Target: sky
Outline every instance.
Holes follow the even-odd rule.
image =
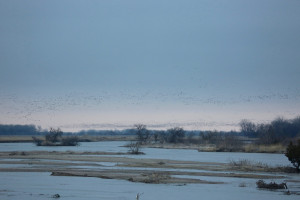
[[[300,0],[213,0],[56,0],[8,0],[0,0],[0,124],[36,124],[44,128],[59,127],[63,130],[73,131],[85,129],[115,129],[132,128],[134,124],[142,123],[153,129],[165,129],[178,126],[191,130],[239,130],[239,123],[243,118],[258,123],[269,122],[277,117],[292,118],[300,115]]]

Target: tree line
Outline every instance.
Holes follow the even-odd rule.
[[[297,117],[292,119],[286,119],[279,117],[269,123],[258,123],[256,124],[248,120],[242,120],[240,123],[241,130],[241,134],[242,134],[248,137],[258,138],[258,143],[265,144],[271,144],[282,143],[286,144],[289,143],[292,138],[295,138],[300,136],[300,116]]]
[[[300,135],[300,116],[292,119],[277,118],[269,123],[254,123],[249,120],[242,120],[240,123],[240,131],[232,131],[228,132],[220,131],[189,131],[179,127],[171,128],[167,130],[151,130],[147,129],[146,125],[140,124],[134,125],[133,129],[115,130],[83,130],[75,133],[65,132],[64,135],[79,135],[77,136],[86,135],[137,135],[137,140],[143,143],[151,141],[163,143],[179,143],[183,142],[198,143],[218,143],[228,139],[229,137],[236,136],[244,136],[252,138],[256,138],[258,143],[263,144],[273,144],[280,143],[289,144],[290,138],[294,138]],[[40,126],[30,125],[0,125],[0,135],[33,135],[31,136],[46,135],[50,131],[42,129]]]
[[[39,126],[31,125],[1,125],[0,123],[0,135],[41,135],[45,134],[45,130],[41,130],[43,129]]]

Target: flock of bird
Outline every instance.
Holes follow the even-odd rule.
[[[125,107],[129,109],[136,109],[143,110],[144,105],[154,109],[165,109],[163,108],[171,103],[177,106],[195,106],[204,107],[208,105],[227,107],[227,105],[242,104],[246,106],[252,103],[268,103],[274,101],[282,101],[286,103],[290,101],[299,101],[300,97],[300,92],[289,94],[272,93],[268,94],[248,96],[244,95],[230,97],[214,96],[205,97],[205,94],[190,94],[182,91],[178,92],[159,92],[147,91],[139,93],[135,93],[127,91],[122,91],[117,93],[109,92],[101,92],[100,94],[80,93],[74,92],[59,96],[43,95],[22,96],[17,94],[10,95],[0,94],[0,109],[2,114],[0,124],[8,120],[19,122],[39,124],[43,120],[38,117],[41,113],[47,116],[50,121],[62,112],[66,112],[74,110],[80,110],[80,111],[97,109],[101,111],[104,107],[106,110],[113,109],[117,110]],[[157,124],[157,126],[164,126],[167,124]],[[213,126],[216,124],[211,124],[209,125]]]

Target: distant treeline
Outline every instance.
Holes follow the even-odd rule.
[[[50,132],[46,129],[42,129],[40,126],[30,125],[6,125],[0,124],[0,135],[28,135],[32,136],[45,135]],[[69,135],[73,133],[70,132],[66,132],[65,135]]]
[[[41,128],[40,126],[30,125],[1,125],[0,123],[0,135],[30,135],[34,136],[39,135],[45,135],[50,132],[49,131]],[[115,130],[82,130],[78,132],[64,132],[64,135],[71,135],[75,134],[79,136],[82,135],[90,135],[94,136],[101,135],[136,135],[136,129],[132,128],[133,129]],[[195,136],[207,133],[208,131],[193,131],[185,130],[185,134],[187,135],[191,135]],[[166,132],[167,131],[157,130],[149,130],[149,135],[154,135]],[[233,132],[231,131],[230,133],[238,134],[238,132]],[[219,133],[224,133],[224,134],[229,132],[221,132]]]
[[[184,135],[189,137],[196,136],[202,136],[206,137],[208,135],[234,135],[245,136],[254,138],[258,138],[261,143],[266,144],[282,143],[290,138],[300,137],[300,116],[293,119],[288,119],[278,118],[274,120],[269,123],[258,123],[256,124],[248,120],[242,120],[240,123],[240,131],[228,131],[230,132],[222,131],[206,131],[196,130],[194,131],[184,130]],[[46,135],[49,131],[41,128],[40,126],[30,125],[0,125],[0,135],[30,135],[34,136],[39,135]],[[64,135],[73,135],[75,134],[79,136],[82,135],[137,135],[137,129],[133,125],[133,129],[115,130],[84,130],[77,132],[64,132]],[[168,131],[160,130],[147,130],[147,134],[154,137],[168,134]]]
[[[76,134],[81,135],[90,135],[94,136],[101,135],[135,135],[135,130],[133,129],[126,129],[122,130],[82,130],[78,132],[76,132]]]
[[[0,135],[41,135],[46,134],[44,133],[48,131],[46,131],[41,129],[41,127],[33,125],[0,125]]]
[[[297,117],[293,119],[291,119],[277,118],[269,123],[258,123],[256,124],[248,120],[242,120],[240,123],[241,130],[241,134],[249,137],[258,138],[261,143],[266,144],[271,144],[289,142],[289,139],[292,138],[299,137],[300,135],[300,116]]]
[[[133,128],[133,129],[115,130],[83,130],[76,133],[76,134],[81,135],[136,135],[137,130]],[[202,135],[200,134],[205,133],[208,131],[193,131],[185,130],[185,133],[188,135],[192,134],[193,135]],[[163,133],[167,131],[159,130],[148,130],[150,135],[153,135]]]

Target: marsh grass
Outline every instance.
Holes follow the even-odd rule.
[[[243,159],[241,160],[236,161],[232,160],[229,163],[229,165],[234,169],[245,171],[256,171],[271,172],[275,172],[290,173],[294,173],[298,172],[295,169],[295,168],[288,166],[271,166],[265,163],[261,162],[257,162],[245,159]]]

